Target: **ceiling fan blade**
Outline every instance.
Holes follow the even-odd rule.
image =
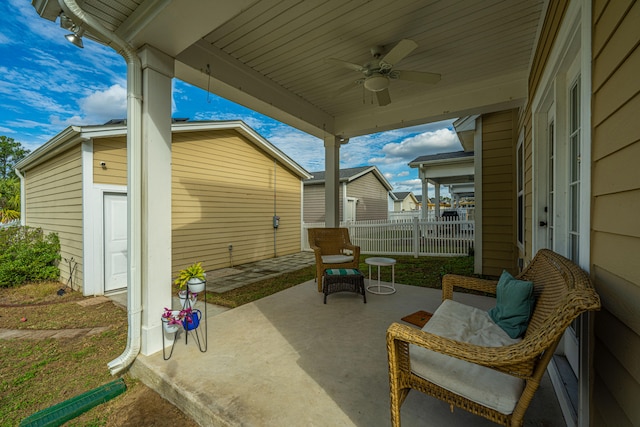
[[[324,60],[325,62],[326,63],[338,66],[356,71],[360,72],[364,69],[361,65],[349,62],[334,58],[328,58]]]
[[[342,87],[338,90],[335,92],[333,96],[336,97],[351,89],[360,85],[363,83],[364,79],[357,79]]]
[[[397,44],[382,58],[382,62],[383,62],[392,66],[396,64],[408,55],[419,46],[415,41],[408,39],[403,39]]]
[[[386,89],[379,91],[375,92],[377,100],[379,106],[385,106],[391,103],[391,101],[390,94],[388,89]]]
[[[436,73],[422,72],[416,71],[394,70],[394,72],[397,76],[398,79],[403,80],[422,83],[430,84],[434,84],[440,81],[441,75]]]

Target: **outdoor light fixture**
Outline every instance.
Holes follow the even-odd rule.
[[[73,33],[65,35],[65,38],[70,42],[76,46],[80,48],[81,48],[85,47],[83,45],[82,36],[84,33],[84,29],[81,28],[74,25],[72,29]]]
[[[60,15],[60,26],[64,29],[68,30],[73,33],[65,35],[65,38],[70,42],[79,48],[83,48],[82,36],[84,33],[84,29],[75,24],[72,19],[62,12]]]
[[[364,82],[364,85],[367,90],[374,92],[378,92],[388,88],[390,83],[388,77],[377,73],[375,73],[371,76],[366,78]]]
[[[72,20],[67,16],[63,13],[61,13],[60,16],[60,25],[63,29],[70,30],[74,27],[74,24]]]

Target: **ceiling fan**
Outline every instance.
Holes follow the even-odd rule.
[[[387,53],[383,56],[384,51],[383,47],[379,46],[371,48],[371,53],[374,59],[364,65],[360,65],[334,58],[327,58],[325,62],[359,72],[364,76],[352,82],[346,86],[340,89],[339,94],[351,88],[361,85],[366,89],[376,94],[377,101],[379,106],[384,106],[391,103],[389,88],[391,80],[403,80],[428,84],[433,84],[438,82],[442,78],[440,74],[416,71],[395,70],[393,67],[412,52],[418,45],[415,41],[408,39],[404,39],[399,42]]]

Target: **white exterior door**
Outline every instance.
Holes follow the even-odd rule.
[[[127,284],[127,200],[126,194],[104,194],[104,289],[105,293],[126,288]]]
[[[347,198],[347,203],[346,210],[345,221],[349,222],[353,222],[356,221],[356,209],[357,199],[353,198]]]

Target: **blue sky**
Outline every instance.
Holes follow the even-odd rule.
[[[124,60],[114,50],[84,38],[84,49],[80,49],[68,42],[64,37],[68,32],[55,23],[40,18],[28,0],[5,0],[0,3],[0,69],[0,134],[15,139],[32,151],[69,126],[102,124],[109,120],[126,117],[126,66]],[[406,164],[418,156],[460,150],[461,146],[450,122],[446,121],[354,138],[341,149],[341,168],[376,165],[397,191],[412,191],[416,194],[422,194],[416,170]],[[173,80],[173,117],[185,117],[191,120],[232,120],[241,119],[310,172],[324,170],[324,150],[322,140],[178,80]]]

